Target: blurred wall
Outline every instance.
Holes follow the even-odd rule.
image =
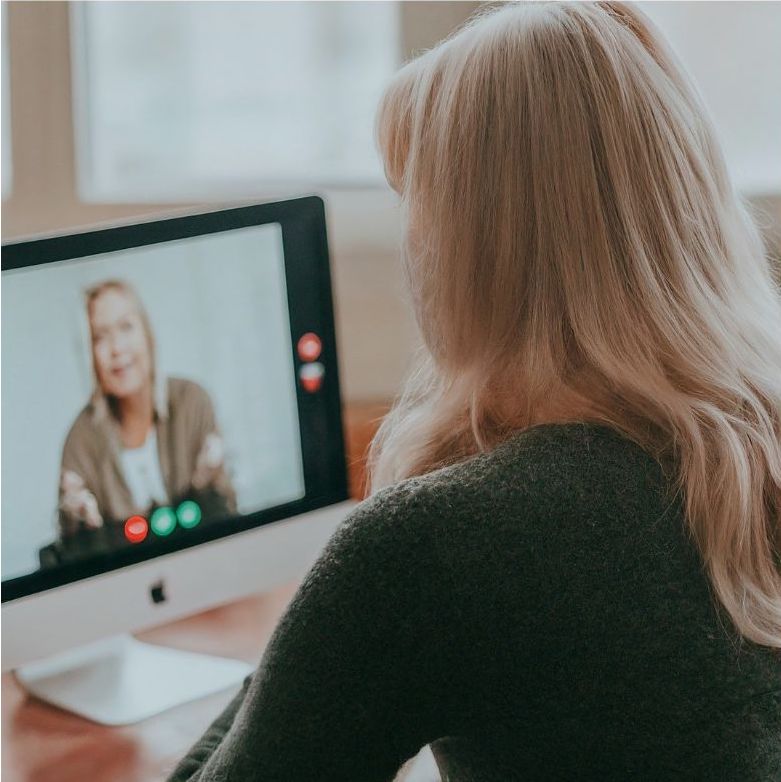
[[[68,4],[63,2],[14,2],[7,5],[8,40],[10,45],[11,129],[13,149],[13,183],[9,198],[2,203],[2,240],[145,216],[169,214],[182,208],[197,209],[198,204],[88,204],[80,201],[77,193],[71,101]],[[398,258],[400,224],[395,195],[386,187],[365,191],[338,190],[325,192],[337,311],[337,323],[341,352],[341,371],[346,399],[354,401],[384,400],[394,395],[407,369],[416,341],[416,330],[403,294]],[[466,20],[479,4],[472,2],[415,2],[402,5],[402,49],[405,59],[435,44]]]
[[[13,187],[9,198],[2,203],[2,232],[4,240],[44,232],[53,232],[109,221],[170,213],[180,207],[194,208],[198,205],[87,204],[80,201],[76,189],[70,82],[68,7],[64,2],[14,2],[6,4],[10,50],[11,108],[13,151]],[[344,390],[347,401],[372,401],[388,399],[396,393],[408,367],[417,340],[416,329],[404,295],[398,260],[400,224],[395,195],[386,188],[363,191],[338,190],[324,193],[327,204]],[[482,4],[473,2],[407,2],[402,5],[402,47],[406,58],[430,47],[463,23]],[[777,256],[781,256],[781,192],[763,192],[753,199],[767,236]],[[729,28],[709,32],[714,59],[722,58],[718,36],[730,36]],[[696,3],[706,15],[710,3]],[[732,53],[734,69],[741,70]],[[750,39],[740,44],[751,49]]]

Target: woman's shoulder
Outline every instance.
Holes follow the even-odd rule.
[[[528,494],[550,488],[565,488],[574,482],[615,480],[633,473],[654,478],[661,478],[661,466],[636,443],[620,432],[605,425],[578,422],[572,423],[538,425],[512,435],[492,450],[478,454],[466,460],[399,483],[378,495],[378,501],[385,508],[412,502],[418,504],[432,498],[452,498],[457,495],[494,494],[506,485],[516,490],[525,488]]]
[[[86,437],[91,437],[95,430],[95,418],[93,405],[89,403],[80,410],[69,429],[65,439],[66,447],[78,444]]]
[[[101,405],[92,400],[81,409],[68,430],[63,445],[63,456],[67,459],[76,457],[81,458],[87,457],[96,459],[104,455],[108,448],[109,436],[107,424],[107,411],[103,409]]]
[[[427,527],[434,529],[469,527],[478,519],[488,524],[501,523],[502,518],[567,516],[573,517],[611,509],[646,506],[651,512],[664,504],[668,485],[660,465],[636,443],[609,427],[595,424],[571,423],[536,426],[513,435],[490,452],[482,453],[462,462],[405,480],[379,491],[361,504],[356,511],[354,534],[359,534],[362,526],[370,527],[373,535],[385,526],[396,539],[403,538],[406,529],[413,537],[420,536]]]
[[[651,560],[679,550],[678,560],[691,570],[682,542],[680,518],[666,497],[659,465],[635,443],[607,427],[578,424],[539,426],[516,434],[496,448],[462,462],[384,488],[360,503],[341,525],[316,570],[330,578],[342,573],[353,584],[384,582],[388,596],[430,594],[430,601],[438,600],[456,572],[469,583],[482,583],[512,572],[534,584],[550,584],[589,570],[588,563],[609,561],[618,564],[625,550],[651,548]]]
[[[165,385],[166,393],[169,403],[178,407],[185,406],[211,406],[211,398],[207,390],[201,385],[195,381],[185,378],[168,376],[165,381]]]
[[[525,474],[536,479],[546,478],[553,480],[581,479],[587,475],[591,480],[614,480],[632,473],[661,477],[661,466],[651,455],[627,435],[608,425],[582,422],[542,424],[518,433],[501,444],[485,460],[493,469],[500,472],[509,465],[523,469]]]
[[[606,458],[616,454],[624,458],[630,454],[646,460],[650,457],[627,435],[606,424],[579,421],[575,422],[540,424],[518,432],[499,445],[495,452],[500,457],[507,452],[536,459],[547,457],[559,462],[563,459],[590,459],[596,456]]]

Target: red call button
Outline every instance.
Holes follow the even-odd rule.
[[[124,527],[124,533],[127,539],[132,543],[140,543],[147,537],[148,531],[148,524],[146,519],[141,516],[132,516],[126,520]]]
[[[324,372],[324,366],[318,362],[301,365],[299,372],[299,376],[301,384],[305,391],[311,393],[315,393],[320,390],[323,382]]]
[[[320,339],[316,334],[310,332],[305,334],[299,339],[297,348],[299,356],[301,360],[310,362],[315,361],[320,357],[322,350],[322,343]]]

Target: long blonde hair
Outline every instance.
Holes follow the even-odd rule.
[[[371,444],[372,489],[489,451],[512,433],[551,418],[550,399],[568,400],[580,411],[578,419],[606,424],[630,437],[671,470],[672,489],[682,493],[689,528],[717,596],[742,634],[757,643],[781,648],[781,575],[779,565],[781,498],[781,298],[756,228],[732,186],[700,98],[650,22],[634,8],[618,3],[513,3],[478,17],[455,36],[403,67],[387,90],[378,113],[378,138],[389,181],[400,194],[405,223],[404,266],[425,348],[422,362]]]

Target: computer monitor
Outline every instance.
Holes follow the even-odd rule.
[[[2,262],[2,661],[36,694],[102,722],[130,722],[182,699],[227,686],[247,672],[244,664],[214,661],[214,677],[193,656],[189,688],[183,662],[128,641],[94,641],[161,623],[280,584],[305,572],[349,508],[324,206],[318,197],[291,200],[3,245]],[[105,693],[107,670],[147,678],[154,666],[149,703],[127,704],[118,693]],[[166,678],[177,693],[164,695]],[[78,693],[77,681],[91,682]]]

